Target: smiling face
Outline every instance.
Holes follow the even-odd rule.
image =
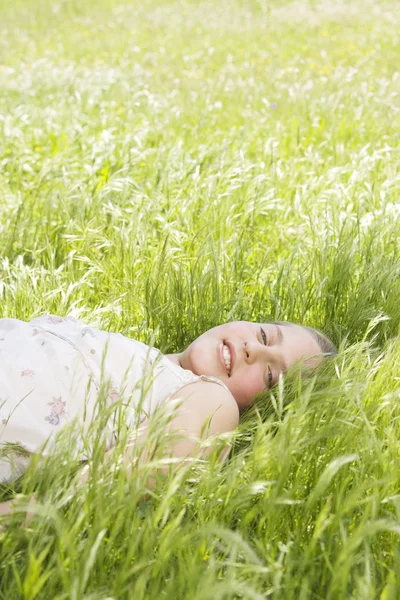
[[[218,326],[206,332],[192,342],[179,358],[181,366],[198,375],[210,375],[218,378],[229,388],[241,410],[247,408],[259,392],[272,387],[277,383],[280,375],[286,373],[289,368],[299,361],[305,366],[311,368],[317,366],[322,359],[320,346],[311,334],[300,326],[292,324],[285,326],[273,323],[256,324],[244,321],[237,321]]]

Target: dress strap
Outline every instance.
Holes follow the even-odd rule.
[[[159,359],[158,363],[159,374],[156,378],[152,387],[153,391],[153,408],[168,401],[183,388],[191,384],[202,381],[212,382],[228,389],[222,381],[215,377],[203,375],[195,375],[192,371],[184,369],[171,361],[166,357],[159,353]]]
[[[197,377],[200,379],[206,381],[212,382],[220,385],[226,389],[226,390],[230,391],[228,387],[219,379],[215,377],[211,376],[202,375]]]

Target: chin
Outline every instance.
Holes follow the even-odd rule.
[[[201,375],[205,374],[204,371],[201,358],[201,354],[200,349],[196,348],[195,344],[190,350],[189,356],[190,366],[190,370],[196,375]]]
[[[206,355],[210,356],[212,349],[202,349],[201,345],[194,345],[191,349],[189,357],[190,361],[191,371],[196,375],[204,375],[213,376],[221,378],[221,373],[215,374],[215,364],[214,367],[211,360],[204,359]]]

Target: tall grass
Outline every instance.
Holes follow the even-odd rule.
[[[204,2],[162,0],[62,2],[17,0],[0,8],[0,272],[1,316],[29,319],[45,312],[71,314],[102,328],[120,332],[169,351],[178,350],[207,328],[227,320],[293,320],[323,329],[341,348],[336,362],[307,382],[293,377],[249,410],[236,434],[229,461],[223,465],[214,458],[175,470],[145,497],[147,475],[159,458],[134,470],[131,478],[123,467],[103,465],[101,438],[93,447],[89,482],[79,487],[68,439],[61,440],[54,454],[2,495],[19,493],[21,510],[8,519],[0,534],[0,599],[192,598],[198,600],[238,598],[394,600],[400,596],[399,546],[400,520],[400,418],[399,93],[399,14],[397,2],[334,2],[243,0]],[[32,490],[36,490],[35,517],[29,525],[24,520],[24,506]]]

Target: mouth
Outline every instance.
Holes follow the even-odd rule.
[[[235,359],[235,352],[233,346],[228,341],[223,341],[220,345],[220,359],[223,366],[224,367],[228,377],[232,376],[231,375]]]

